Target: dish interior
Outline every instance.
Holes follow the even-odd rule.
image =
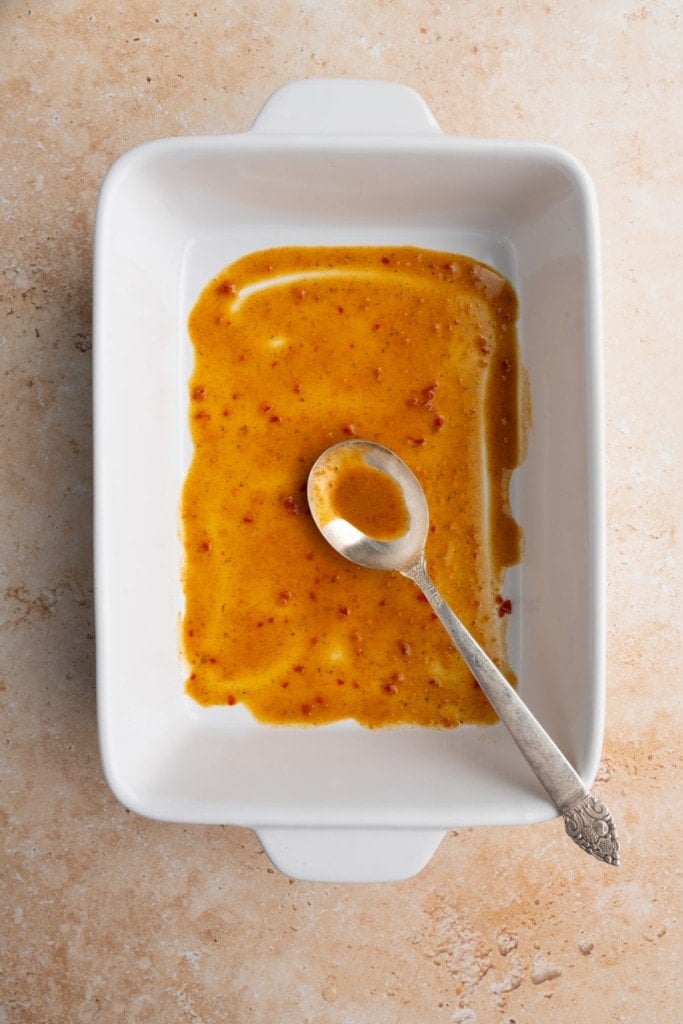
[[[117,162],[103,187],[97,221],[95,296],[96,529],[99,717],[104,768],[111,787],[126,807],[155,818],[251,825],[331,825],[433,827],[535,821],[554,815],[554,809],[502,727],[366,730],[349,721],[317,728],[276,728],[257,723],[243,707],[203,708],[184,695],[185,666],[180,649],[182,546],[179,530],[179,496],[191,457],[187,402],[193,352],[187,334],[188,314],[204,284],[226,265],[253,250],[286,245],[412,245],[464,254],[492,265],[510,280],[520,300],[520,357],[529,377],[532,417],[526,460],[511,482],[512,509],[525,534],[524,560],[505,581],[514,609],[508,632],[509,655],[522,696],[587,782],[596,771],[602,727],[601,558],[596,359],[597,319],[595,233],[589,192],[580,170],[565,156],[544,147],[429,138],[405,140],[284,140],[246,135],[221,139],[169,140],[137,148]]]

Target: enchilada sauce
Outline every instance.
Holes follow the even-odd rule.
[[[520,376],[516,337],[517,301],[511,285],[494,270],[467,257],[413,248],[292,248],[252,253],[221,272],[201,293],[188,321],[196,359],[189,387],[193,459],[183,488],[181,512],[185,553],[182,640],[188,668],[186,691],[202,705],[245,704],[257,719],[272,724],[322,724],[350,717],[369,727],[405,724],[445,727],[494,721],[494,713],[417,588],[401,575],[356,567],[334,552],[317,531],[306,503],[306,477],[319,454],[333,443],[356,436],[391,447],[410,465],[425,489],[431,512],[427,556],[433,579],[453,608],[509,678],[504,635],[512,606],[502,595],[503,571],[520,558],[521,536],[508,505],[508,484],[521,452]],[[366,473],[343,498],[370,524],[378,506],[390,499]],[[388,530],[401,533],[400,508],[397,521]]]

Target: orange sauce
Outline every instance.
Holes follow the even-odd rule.
[[[349,459],[347,452],[347,457],[334,467],[334,477],[328,484],[325,506],[321,503],[323,524],[333,517],[342,518],[373,539],[384,541],[395,540],[406,533],[410,524],[410,516],[400,486],[385,473],[363,462],[361,458],[352,455]],[[316,509],[315,497],[312,503]]]
[[[360,568],[334,552],[316,529],[306,503],[306,481],[311,467],[324,448],[353,436],[377,441],[399,453],[423,484],[431,512],[427,557],[434,583],[509,678],[504,632],[510,605],[502,596],[503,570],[520,559],[521,536],[508,504],[508,479],[520,460],[522,429],[518,397],[520,375],[515,327],[518,306],[512,286],[494,270],[467,257],[412,248],[355,247],[291,248],[252,253],[225,269],[201,292],[188,322],[196,360],[189,388],[194,457],[183,488],[181,512],[185,552],[182,642],[188,669],[186,691],[202,705],[244,703],[259,720],[274,724],[321,724],[350,717],[369,727],[405,724],[451,727],[464,722],[492,722],[496,717],[416,586],[400,575]],[[336,500],[350,522],[382,539],[401,534],[404,521],[400,501],[385,492],[382,515],[373,519],[378,480],[350,476]]]

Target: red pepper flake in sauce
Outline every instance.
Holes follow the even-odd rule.
[[[236,287],[234,283],[230,281],[223,281],[216,287],[216,292],[221,295],[228,295],[232,296],[236,295],[237,291]]]
[[[506,599],[501,601],[498,606],[498,616],[502,618],[506,615],[510,615],[512,612],[512,603],[510,599]]]
[[[285,509],[291,514],[296,515],[300,515],[300,510],[295,499],[291,494],[283,499],[282,503]]]
[[[431,410],[433,408],[433,404],[438,386],[438,384],[434,383],[422,389],[422,403],[424,407]]]
[[[356,426],[352,423],[346,423],[342,428],[342,432],[348,436],[356,436]]]
[[[236,699],[234,695],[230,693],[227,697],[227,704],[233,707],[236,703]]]
[[[192,396],[193,400],[197,401],[201,401],[205,400],[207,395],[207,391],[205,387],[201,386],[195,386],[192,391]]]
[[[342,618],[348,617],[350,613],[348,606],[340,606],[338,610],[338,616]]]
[[[433,423],[433,429],[436,431],[442,429],[445,423],[445,419],[443,415],[439,415],[434,418]]]

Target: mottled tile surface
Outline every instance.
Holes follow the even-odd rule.
[[[428,0],[221,2],[63,0],[52,4],[6,0],[0,8],[0,398],[1,478],[0,609],[2,636],[0,675],[0,1023],[181,1022],[196,1024],[441,1024],[617,1021],[666,1023],[680,1020],[680,827],[671,814],[680,803],[681,721],[681,326],[681,8],[677,0],[499,4]],[[91,546],[91,232],[98,187],[114,157],[151,137],[246,130],[269,93],[287,80],[320,75],[379,77],[403,81],[421,92],[444,129],[457,134],[538,139],[562,145],[583,160],[598,186],[603,230],[608,498],[608,727],[599,786],[621,826],[623,866],[614,872],[570,849],[558,821],[531,828],[467,831],[449,835],[420,877],[398,884],[363,887],[293,882],[272,869],[251,832],[223,827],[182,827],[138,819],[115,802],[101,775],[96,738]]]

